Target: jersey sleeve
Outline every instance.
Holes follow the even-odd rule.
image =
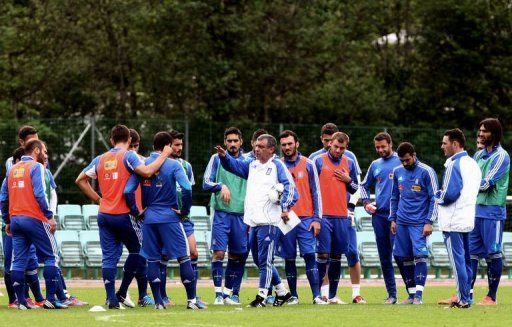
[[[126,203],[130,210],[130,214],[134,216],[138,216],[139,212],[136,201],[136,197],[135,192],[140,183],[140,179],[139,175],[135,174],[132,174],[128,180],[123,191],[123,194],[125,198]]]
[[[504,174],[508,173],[510,164],[510,157],[505,151],[501,151],[493,160],[490,167],[489,171],[486,176],[483,176],[480,186],[480,191],[484,192],[493,187],[499,179],[500,180],[504,175]]]
[[[83,171],[83,173],[92,179],[97,179],[97,170],[100,158],[100,156],[95,157],[93,160]]]
[[[211,157],[204,173],[203,182],[203,190],[213,192],[219,192],[222,187],[222,183],[216,183],[216,176],[219,163],[220,165],[219,156],[215,154],[211,156]]]
[[[436,192],[436,202],[441,205],[448,205],[456,201],[460,196],[463,185],[462,175],[460,169],[460,161],[456,161],[449,164],[445,172],[443,181],[442,188]]]
[[[9,221],[9,203],[7,183],[8,183],[8,177],[5,177],[2,183],[0,193],[0,210],[2,214],[2,220],[6,225]]]
[[[370,165],[364,178],[360,185],[360,191],[361,197],[363,204],[366,204],[370,202],[370,197],[371,187],[374,185],[375,181],[373,174],[374,168],[374,163],[373,161]]]
[[[312,201],[313,201],[313,219],[319,221],[322,217],[322,207],[321,192],[319,180],[315,165],[311,160],[307,160],[307,167],[309,183]]]
[[[192,186],[195,185],[195,180],[193,170],[191,164],[187,162],[187,176]]]
[[[250,165],[254,159],[248,157],[244,160],[238,160],[230,155],[228,152],[223,158],[219,156],[220,162],[224,169],[244,179],[247,179],[249,174],[249,169]]]
[[[396,167],[393,171],[392,189],[390,203],[390,213],[388,219],[390,221],[396,221],[397,217],[396,213],[397,213],[400,195],[398,185],[398,181],[396,175]]]
[[[46,187],[44,179],[45,177],[45,169],[43,165],[39,163],[32,166],[30,174],[33,187],[33,193],[35,197],[40,209],[45,217],[49,219],[53,218],[53,213],[50,209],[48,200],[46,194]]]
[[[192,186],[187,176],[179,163],[175,161],[173,164],[173,174],[176,181],[180,185],[181,189],[182,198],[181,215],[185,216],[189,214],[192,203]]]
[[[289,211],[291,207],[295,204],[299,196],[297,191],[292,177],[289,171],[281,160],[277,159],[272,159],[276,166],[278,182],[283,184],[284,188],[283,193],[281,199],[281,207],[283,211]]]
[[[428,167],[425,171],[426,186],[428,193],[428,201],[429,209],[427,217],[424,223],[428,223],[432,224],[437,218],[437,210],[438,206],[435,201],[435,195],[438,190],[438,185],[437,176],[435,172],[432,168]]]
[[[141,165],[144,163],[142,161],[135,151],[131,150],[127,151],[123,161],[127,169],[132,173]]]
[[[355,194],[357,191],[359,187],[358,183],[359,183],[357,171],[353,160],[349,159],[350,171],[349,175],[350,175],[351,180],[347,185],[347,191],[351,194]]]
[[[54,177],[50,170],[46,168],[46,172],[49,178],[50,184],[50,186],[52,189],[56,189],[57,187],[57,186],[55,182]]]

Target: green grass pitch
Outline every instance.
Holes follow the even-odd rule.
[[[245,305],[239,307],[210,305],[206,311],[194,311],[186,310],[184,289],[180,287],[171,287],[167,291],[178,304],[160,312],[149,307],[93,313],[88,311],[92,305],[104,303],[104,290],[100,288],[83,288],[73,289],[73,293],[85,300],[91,302],[90,306],[65,310],[46,310],[20,311],[6,308],[7,296],[0,297],[0,326],[19,326],[46,327],[65,326],[69,327],[88,326],[224,326],[332,326],[468,326],[512,326],[512,286],[501,287],[499,291],[499,307],[480,307],[474,306],[467,310],[446,308],[436,304],[437,299],[448,297],[454,292],[453,287],[442,286],[428,287],[427,283],[423,306],[401,305],[388,306],[381,304],[386,294],[382,287],[362,287],[362,293],[368,301],[368,305],[343,305],[315,306],[310,304],[311,295],[307,287],[300,288],[301,304],[297,306],[270,307],[254,309],[244,307],[254,296],[257,289],[247,288],[243,290],[241,299]],[[207,302],[213,303],[213,288],[199,288],[198,293]],[[347,302],[350,297],[350,289],[344,286],[340,291],[340,297]],[[477,287],[476,292],[476,299],[481,299],[485,294],[485,287]],[[136,288],[130,290],[132,299],[136,297]],[[399,294],[404,299],[405,293]]]

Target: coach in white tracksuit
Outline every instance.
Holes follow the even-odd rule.
[[[474,229],[476,201],[481,181],[481,172],[477,163],[464,151],[465,137],[461,130],[453,129],[445,132],[441,147],[448,158],[445,164],[446,170],[444,174],[442,188],[436,194],[436,202],[438,206],[438,218],[439,226],[443,233],[444,240],[455,276],[457,291],[457,302],[453,302],[451,306],[466,308],[470,307],[471,271],[471,266],[469,250],[469,233]]]
[[[236,160],[219,147],[217,149],[222,167],[230,172],[247,180],[247,187],[244,205],[244,222],[251,227],[251,251],[255,262],[258,266],[260,271],[259,292],[251,306],[258,307],[265,306],[264,304],[270,285],[275,285],[277,296],[273,306],[279,306],[288,300],[291,295],[283,285],[273,264],[275,248],[280,232],[277,226],[282,219],[286,220],[290,209],[299,198],[292,177],[284,164],[275,154],[277,143],[273,136],[264,133],[257,140],[255,146],[255,158],[248,158],[244,160]],[[283,188],[281,199],[274,203],[268,195],[277,184],[282,184]]]

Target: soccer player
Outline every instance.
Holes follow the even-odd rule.
[[[438,190],[437,176],[433,169],[417,159],[415,150],[412,144],[405,142],[398,146],[397,153],[402,164],[393,170],[393,181],[390,205],[390,213],[391,231],[395,236],[393,253],[409,295],[408,299],[404,300],[402,304],[422,304],[422,298],[428,270],[427,265],[428,257],[427,238],[432,232],[432,224],[437,216],[437,207],[434,201],[434,195]]]
[[[114,147],[107,152],[95,158],[77,177],[76,183],[84,194],[90,199],[99,205],[98,223],[102,253],[102,275],[106,291],[109,309],[120,309],[119,301],[130,307],[136,306],[127,297],[127,290],[139,266],[145,264],[139,253],[141,242],[141,232],[134,218],[129,215],[131,209],[127,206],[123,193],[124,188],[131,174],[135,173],[149,179],[171,153],[171,148],[167,145],[158,157],[152,163],[147,166],[142,163],[136,153],[128,150],[131,140],[129,130],[125,125],[115,125],[111,131],[111,142]],[[129,251],[123,270],[123,278],[119,292],[115,293],[115,279],[118,262],[122,253],[121,247],[123,243]],[[90,182],[91,178],[98,179],[102,197],[92,188]]]
[[[31,245],[29,250],[26,270],[25,273],[26,282],[27,282],[25,289],[25,296],[28,308],[34,309],[44,306],[44,298],[40,289],[40,285],[37,273],[38,267],[38,260],[35,247]],[[4,225],[2,229],[3,235],[4,265],[4,280],[9,299],[8,308],[18,308],[18,304],[12,283],[11,275],[12,253],[12,236],[7,234],[5,230],[6,219],[9,214],[5,214],[3,218],[4,222]],[[19,147],[13,152],[7,172],[7,177],[13,165],[21,161],[21,158],[25,153],[24,147]],[[34,295],[35,301],[30,298],[29,293],[29,287]],[[7,184],[2,186],[7,190]],[[2,183],[6,184],[6,177]]]
[[[354,303],[365,304],[366,302],[360,294],[360,288],[361,268],[359,256],[358,252],[357,235],[354,212],[357,203],[360,197],[360,192],[359,189],[353,194],[347,193],[349,200],[347,205],[348,211],[348,215],[351,221],[351,227],[349,230],[349,244],[346,256],[348,263],[350,276],[352,287],[352,302]],[[320,155],[328,152],[333,134],[340,131],[334,123],[326,123],[321,130],[321,140],[324,147],[310,155],[309,159],[313,160]],[[361,176],[362,172],[358,163],[358,161],[354,153],[345,148],[344,155],[354,161],[357,178],[357,183],[359,184],[361,180]],[[327,276],[323,281],[323,285],[321,289],[323,298],[327,299],[329,287],[329,282]],[[350,138],[348,142],[350,144]]]
[[[147,263],[145,259],[141,255],[140,259],[141,261],[137,268],[135,272],[135,278],[137,283],[138,291],[138,305],[142,307],[153,305],[155,304],[153,300],[147,293],[147,287],[148,283],[147,276]],[[141,161],[145,161],[145,157],[139,154],[140,140],[140,136],[138,132],[134,129],[130,128],[129,130],[131,139],[130,143],[129,150],[134,151],[138,156]],[[140,184],[135,191],[136,199],[136,203],[140,212],[142,209],[142,194]],[[120,250],[122,254],[122,244],[120,244]],[[129,298],[129,294],[127,293],[125,298]]]
[[[140,216],[135,200],[135,189],[142,183],[142,197],[144,210],[142,230],[143,238],[141,254],[148,260],[148,277],[155,301],[155,309],[166,309],[160,292],[161,288],[160,271],[161,259],[163,251],[169,259],[177,259],[180,265],[180,275],[186,290],[188,302],[187,309],[204,309],[205,307],[198,305],[196,298],[195,278],[189,255],[188,242],[182,222],[182,215],[186,216],[190,212],[192,193],[192,187],[185,173],[181,164],[177,161],[168,158],[162,165],[158,173],[151,178],[142,179],[135,175],[131,177],[124,190],[125,197],[129,205],[132,215]],[[174,143],[170,132],[158,132],[154,137],[153,147],[154,151],[146,161],[147,166],[158,159],[165,147]],[[177,182],[181,186],[182,200],[181,208],[178,205],[178,199],[176,187]]]
[[[393,257],[392,253],[394,238],[390,228],[390,223],[388,220],[390,208],[390,201],[394,168],[401,165],[401,163],[397,155],[393,150],[392,139],[388,133],[380,132],[374,138],[374,143],[375,149],[380,158],[375,160],[370,164],[365,177],[360,186],[361,197],[365,210],[372,215],[372,224],[376,238],[377,247],[385,284],[388,296],[384,303],[387,304],[396,304],[397,300],[397,293],[393,263]],[[370,189],[375,187],[375,204],[372,204],[370,198]]]
[[[442,188],[436,192],[435,200],[438,205],[438,217],[439,227],[443,234],[445,243],[455,277],[457,293],[457,301],[452,303],[451,307],[470,308],[471,266],[469,250],[469,232],[474,229],[475,219],[475,205],[480,186],[481,174],[479,166],[464,150],[465,142],[465,137],[461,129],[453,129],[445,132],[442,141],[442,149],[447,159],[445,164],[446,170],[444,174]]]
[[[35,246],[38,256],[44,263],[44,273],[46,288],[46,299],[43,306],[46,309],[66,309],[67,306],[58,301],[55,297],[58,257],[55,238],[53,234],[56,228],[56,223],[49,208],[45,193],[44,177],[45,169],[43,165],[47,158],[46,148],[43,142],[36,140],[30,140],[25,145],[25,154],[20,161],[11,167],[2,191],[2,212],[8,213],[6,229],[7,235],[12,232],[13,252],[11,275],[14,289],[18,302],[18,309],[24,310],[29,309],[25,297],[25,272],[31,244]]]
[[[283,284],[273,263],[276,242],[280,234],[277,226],[281,220],[287,221],[289,211],[297,199],[297,195],[292,177],[283,163],[274,155],[277,147],[277,141],[273,136],[265,134],[259,136],[255,144],[254,153],[257,159],[237,160],[230,155],[220,146],[216,147],[222,167],[227,170],[247,180],[247,188],[244,206],[244,222],[251,227],[251,251],[254,259],[259,269],[259,290],[255,299],[250,303],[249,307],[264,307],[270,285],[275,286],[277,296],[272,306],[282,306],[291,296]],[[274,191],[278,184],[284,188],[280,200],[276,203],[270,200],[269,193]]]
[[[25,147],[23,146],[29,141],[33,139],[39,139],[38,136],[38,131],[34,127],[27,125],[20,127],[18,131],[18,142],[21,147]],[[13,164],[13,157],[11,157],[6,160],[6,171],[9,171]]]
[[[292,296],[287,303],[292,306],[299,303],[297,288],[297,269],[296,265],[297,243],[300,250],[300,254],[304,259],[306,267],[306,273],[313,295],[313,304],[329,304],[322,300],[320,294],[320,283],[315,253],[316,253],[316,237],[319,235],[321,227],[320,223],[322,215],[322,203],[318,175],[314,163],[308,158],[303,156],[298,151],[299,145],[299,139],[295,132],[288,130],[284,130],[279,136],[279,140],[282,152],[285,156],[281,159],[285,164],[294,180],[298,192],[299,198],[292,209],[301,219],[301,223],[291,231],[285,235],[281,236],[278,248],[278,255],[285,259],[285,270],[289,288]]]
[[[476,153],[474,157],[478,164],[482,173],[482,179],[480,185],[480,189],[477,199],[475,227],[469,236],[472,271],[472,290],[476,279],[479,258],[485,258],[487,263],[487,270],[489,290],[487,296],[477,305],[497,305],[496,296],[503,268],[502,253],[502,242],[504,221],[506,217],[506,198],[509,182],[510,160],[509,154],[502,148],[500,143],[503,137],[503,132],[501,124],[497,118],[486,118],[479,123],[478,138],[485,147],[480,151]]]
[[[350,138],[344,133],[336,132],[332,136],[329,150],[313,159],[318,172],[322,197],[322,209],[323,215],[321,228],[317,244],[317,260],[319,275],[322,281],[327,272],[327,262],[329,261],[328,275],[329,281],[329,290],[328,301],[332,304],[345,304],[336,296],[341,270],[341,255],[348,253],[350,233],[352,226],[348,208],[348,193],[353,194],[358,190],[357,169],[354,162],[344,154]]]
[[[210,208],[214,211],[212,231],[211,248],[213,252],[211,272],[215,288],[215,297],[214,305],[240,305],[239,291],[243,276],[248,249],[248,226],[243,222],[244,206],[244,201],[246,193],[246,180],[224,169],[220,163],[219,155],[213,154],[204,173],[203,186],[204,190],[212,192],[210,203]],[[241,131],[235,127],[230,127],[224,131],[224,144],[229,154],[237,160],[245,160],[241,147],[243,143]],[[225,280],[224,291],[222,288],[223,260],[228,249],[228,260],[225,273]]]

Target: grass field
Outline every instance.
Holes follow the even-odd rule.
[[[303,304],[278,308],[271,307],[255,309],[244,307],[255,295],[256,289],[245,289],[241,296],[244,306],[240,307],[211,305],[206,311],[186,311],[184,291],[181,287],[169,287],[169,293],[178,305],[171,307],[164,311],[157,311],[149,307],[93,313],[88,311],[91,306],[52,311],[48,310],[19,311],[6,308],[7,297],[0,298],[0,326],[34,326],[43,327],[66,326],[70,327],[85,326],[158,326],[162,325],[191,326],[317,326],[403,326],[407,325],[420,326],[491,326],[499,324],[501,326],[512,326],[512,287],[508,286],[499,289],[499,307],[480,307],[474,306],[467,310],[445,308],[436,304],[437,299],[447,297],[453,293],[453,287],[439,286],[431,287],[427,286],[423,306],[388,306],[381,304],[385,296],[384,288],[380,287],[363,287],[363,294],[370,304],[364,305],[315,306],[310,304],[310,294],[307,288],[298,289]],[[94,305],[104,303],[104,290],[100,288],[73,289],[73,293]],[[213,288],[201,288],[198,292],[204,300],[211,303],[213,299]],[[349,289],[344,287],[339,295],[345,302],[350,298]],[[476,298],[480,300],[485,294],[485,287],[478,287],[476,291]],[[136,289],[130,289],[131,297],[136,299]],[[403,298],[406,294],[400,294]]]

